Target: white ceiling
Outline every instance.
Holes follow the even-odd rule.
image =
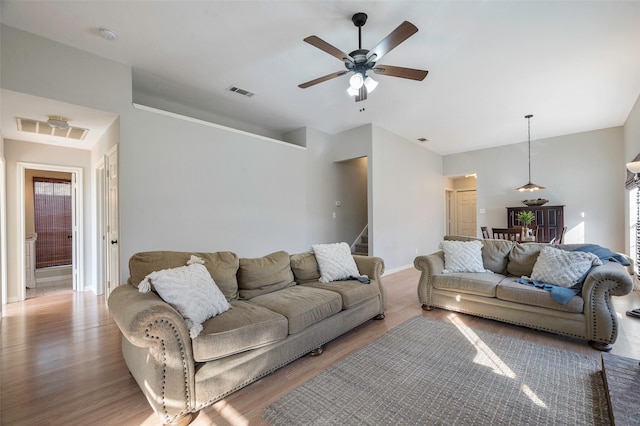
[[[161,97],[280,133],[307,125],[331,134],[372,122],[410,140],[427,137],[426,147],[437,153],[447,154],[525,141],[528,134],[524,114],[534,114],[531,124],[532,140],[622,125],[640,93],[640,1],[310,1],[1,1],[1,22],[132,66],[136,92]],[[302,41],[313,34],[347,53],[358,48],[358,33],[350,18],[357,11],[370,15],[362,34],[363,48],[370,49],[406,19],[420,30],[378,62],[384,64],[430,70],[424,82],[378,76],[379,85],[366,102],[356,103],[346,93],[348,75],[302,90],[296,85],[345,68],[339,60]],[[100,27],[107,27],[119,34],[116,41],[106,41],[97,34]],[[225,91],[233,85],[256,93],[251,99]]]
[[[6,90],[0,90],[0,97],[2,104],[2,134],[4,138],[73,148],[90,150],[99,140],[117,118],[116,114],[52,100]],[[16,118],[26,118],[46,122],[49,115],[58,115],[68,119],[71,126],[89,130],[84,139],[79,140],[18,131]]]

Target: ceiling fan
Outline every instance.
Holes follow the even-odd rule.
[[[346,69],[323,76],[299,85],[303,89],[352,72],[354,73],[350,79],[350,87],[346,90],[350,95],[355,96],[356,103],[367,99],[367,94],[375,89],[378,83],[366,74],[370,70],[376,74],[422,81],[429,72],[424,70],[377,64],[380,59],[386,54],[418,31],[417,27],[406,20],[401,24],[386,37],[370,50],[362,49],[361,30],[367,19],[367,13],[357,13],[352,16],[352,21],[358,29],[359,48],[348,54],[314,35],[307,37],[304,41],[333,56],[344,62]]]

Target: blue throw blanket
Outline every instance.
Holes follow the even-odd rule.
[[[565,305],[569,302],[569,300],[580,292],[582,285],[579,283],[569,288],[563,287],[548,283],[545,283],[540,281],[523,278],[519,278],[515,281],[522,284],[531,285],[549,291],[551,296],[553,300],[560,304]]]
[[[586,278],[591,271],[596,266],[592,266],[578,281],[575,285],[569,288],[557,286],[552,284],[524,278],[520,278],[516,280],[518,283],[530,285],[550,291],[552,299],[557,302],[564,305],[568,303],[571,298],[579,293]],[[599,257],[603,264],[610,261],[617,262],[624,266],[629,266],[630,262],[623,256],[608,249],[595,244],[589,244],[572,249],[572,251],[579,251],[592,253]]]
[[[574,249],[572,251],[579,251],[592,253],[599,257],[602,262],[605,263],[608,261],[618,262],[624,266],[630,266],[630,262],[623,256],[608,249],[595,244],[588,244]]]

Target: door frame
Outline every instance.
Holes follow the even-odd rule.
[[[7,238],[6,215],[6,172],[4,156],[0,153],[0,290],[0,306],[7,304]],[[0,307],[0,315],[2,310]]]
[[[95,246],[96,254],[95,270],[96,294],[100,295],[105,293],[106,288],[106,258],[105,249],[106,245],[105,218],[105,185],[106,175],[104,158],[101,158],[95,166],[94,171],[95,179],[96,221],[95,230],[96,242]]]
[[[83,225],[84,221],[83,200],[83,168],[22,162],[17,162],[18,224],[19,236],[24,236],[26,232],[25,215],[25,196],[26,170],[35,170],[63,172],[72,174],[72,180],[75,184],[75,188],[72,188],[74,206],[72,215],[73,245],[72,273],[73,277],[73,291],[84,291],[83,259],[84,247]],[[18,276],[20,289],[20,301],[26,300],[25,251],[25,238],[18,237],[18,262],[20,269]]]

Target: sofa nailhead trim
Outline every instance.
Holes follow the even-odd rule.
[[[183,381],[186,398],[185,402],[187,406],[185,411],[181,411],[177,417],[180,417],[191,412],[190,403],[191,399],[189,391],[187,376],[188,376],[186,354],[184,349],[184,345],[174,324],[166,319],[156,319],[153,323],[149,324],[145,331],[145,336],[151,339],[158,341],[162,356],[162,392],[161,396],[163,411],[165,419],[173,420],[169,416],[166,404],[166,397],[165,393],[167,365],[166,359],[167,353],[165,341],[158,336],[151,333],[151,329],[155,326],[159,326],[162,327],[168,325],[173,332],[175,339],[178,343],[179,346],[183,370]]]

